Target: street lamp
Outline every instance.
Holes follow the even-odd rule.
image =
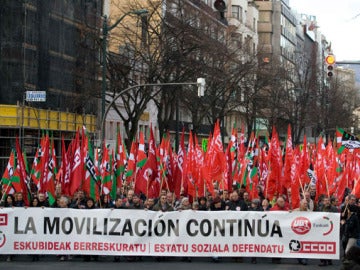
[[[127,16],[131,14],[134,14],[140,16],[148,13],[148,10],[144,9],[138,9],[140,10],[136,10],[130,11],[122,15],[113,25],[109,26],[108,27],[107,21],[107,17],[106,15],[104,16],[102,32],[103,33],[102,46],[102,51],[103,55],[102,60],[102,93],[101,97],[102,99],[101,110],[102,114],[102,118],[104,118],[105,112],[105,100],[107,84],[106,83],[106,75],[107,67],[106,63],[107,53],[107,37],[109,32],[113,29]]]

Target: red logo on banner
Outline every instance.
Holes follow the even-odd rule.
[[[5,233],[4,235],[2,231],[0,231],[0,248],[4,246],[6,242],[6,238]]]
[[[309,241],[304,241],[294,240],[294,239],[289,242],[289,248],[292,254],[293,253],[305,253],[324,254],[336,254],[336,242],[329,242]]]
[[[307,253],[326,254],[335,254],[336,252],[336,243],[334,242],[325,242],[301,241],[301,248],[299,251],[299,253]]]
[[[0,226],[7,226],[8,222],[8,215],[6,214],[0,214]]]
[[[292,230],[297,234],[302,235],[306,234],[307,233],[311,230],[311,223],[309,219],[305,217],[299,217],[295,219],[294,219],[291,225]]]

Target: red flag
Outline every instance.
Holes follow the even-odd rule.
[[[67,151],[65,145],[64,137],[62,135],[62,142],[61,140],[62,145],[61,156],[62,156],[61,163],[61,169],[59,181],[61,185],[62,194],[68,196],[70,195],[70,186],[71,166],[69,159],[69,155],[70,151],[68,150],[72,147],[69,147]]]
[[[56,154],[53,139],[51,141],[51,148],[49,144],[49,155],[48,166],[47,175],[45,179],[46,190],[48,197],[50,206],[51,205],[52,205],[56,202],[55,187],[55,177],[57,169]]]
[[[287,139],[286,144],[285,161],[284,168],[284,172],[282,184],[287,190],[291,185],[291,167],[293,163],[294,156],[293,155],[293,147],[292,143],[291,128],[289,124],[288,126]]]
[[[115,154],[115,167],[114,178],[116,182],[116,186],[117,188],[121,188],[124,174],[125,173],[126,155],[126,150],[124,147],[119,129],[117,133],[116,153]]]
[[[141,168],[145,165],[147,158],[147,156],[145,152],[145,142],[144,135],[142,131],[140,131],[139,138],[139,142],[137,154],[136,163],[137,170]]]
[[[31,178],[33,182],[37,187],[38,191],[39,190],[41,189],[40,184],[41,180],[41,176],[43,165],[44,164],[40,163],[45,161],[42,158],[43,154],[44,156],[45,140],[45,136],[42,136],[39,147],[37,149],[33,162],[31,172]]]
[[[272,135],[270,144],[269,149],[269,165],[270,171],[268,179],[266,185],[266,197],[270,198],[271,201],[275,195],[278,196],[280,191],[280,184],[282,165],[282,159],[280,145],[277,132],[276,131],[275,127],[273,127]]]
[[[12,178],[16,169],[15,166],[15,155],[14,150],[12,150],[9,158],[7,166],[3,174],[1,181],[3,186],[2,185],[2,189],[4,193],[4,196],[6,193],[6,195],[15,193],[15,190],[12,185]]]
[[[310,179],[308,176],[308,170],[310,166],[310,159],[309,155],[307,142],[306,135],[304,135],[303,144],[301,155],[301,161],[299,175],[301,181],[301,185],[304,186],[309,183]]]
[[[189,137],[188,148],[187,152],[185,165],[183,175],[184,181],[185,183],[186,180],[186,184],[184,183],[184,190],[186,194],[191,196],[196,199],[196,183],[195,179],[196,175],[195,152],[192,132],[190,131]]]
[[[16,137],[16,142],[17,162],[17,170],[19,173],[20,181],[21,191],[23,195],[23,199],[26,206],[29,206],[29,201],[27,183],[26,184],[27,178],[27,174],[25,164],[23,157],[22,152],[20,148],[19,141],[18,137]]]
[[[354,186],[352,190],[351,194],[354,194],[358,199],[360,196],[360,178],[359,176],[355,179],[354,184]]]
[[[184,162],[186,158],[185,146],[184,139],[184,129],[183,129],[180,141],[177,158],[176,160],[176,164],[174,176],[174,190],[176,197],[176,198],[180,198],[181,189],[183,188],[183,181],[182,183],[183,178]]]
[[[292,210],[293,209],[295,209],[299,207],[300,203],[300,184],[299,169],[301,162],[301,154],[299,148],[297,147],[293,152],[293,160],[291,166],[290,181],[291,179],[291,198],[290,196]]]
[[[242,124],[239,140],[239,147],[238,147],[239,149],[238,158],[243,158],[245,155],[246,150],[245,143],[245,127],[243,123]]]
[[[70,185],[70,194],[72,197],[74,193],[81,188],[81,187],[83,176],[84,169],[83,168],[83,163],[82,152],[80,146],[79,136],[79,132],[77,132],[75,138],[75,143],[73,144],[74,150],[74,152],[72,162],[71,180]]]
[[[225,179],[225,188],[223,189],[230,191],[228,192],[232,192],[233,177],[232,176],[233,169],[232,164],[234,160],[231,152],[232,144],[233,143],[229,143],[225,154],[226,160],[224,177]]]
[[[93,146],[87,135],[86,131],[83,129],[83,154],[84,160],[83,158],[84,166],[84,180],[82,186],[82,188],[85,193],[89,197],[95,200],[96,201],[98,201],[100,196],[100,182],[98,182],[99,176],[98,169],[95,164]]]
[[[217,121],[214,128],[214,134],[211,141],[210,142],[208,150],[205,157],[205,164],[210,173],[211,179],[212,180],[216,180],[220,181],[220,182],[224,180],[225,162],[226,161],[222,143],[221,135],[220,130],[220,123],[221,122]]]
[[[102,195],[107,195],[110,193],[112,186],[111,176],[112,168],[112,163],[111,158],[109,154],[109,150],[104,144],[103,149],[103,154],[101,163],[100,167],[100,171],[102,182],[102,192],[101,190]]]
[[[135,176],[136,163],[135,159],[136,155],[136,145],[134,141],[133,141],[131,145],[130,153],[128,158],[128,162],[126,174],[126,182],[128,186],[134,182]]]
[[[155,180],[157,173],[156,149],[156,144],[152,128],[150,128],[149,148],[147,160],[144,166],[142,167],[137,175],[135,185],[135,192],[138,193],[142,192],[144,195],[145,193],[148,198],[149,194],[149,187],[154,180]],[[157,194],[159,193],[155,192],[153,192]]]

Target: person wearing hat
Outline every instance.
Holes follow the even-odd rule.
[[[187,210],[192,209],[192,206],[190,202],[188,197],[183,197],[181,200],[179,207],[178,206],[177,210]]]

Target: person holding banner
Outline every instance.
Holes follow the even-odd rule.
[[[339,212],[337,208],[331,204],[330,198],[325,196],[322,200],[322,204],[319,207],[318,211],[321,212],[331,212],[335,213]],[[333,265],[331,260],[321,259],[320,262],[319,266]]]
[[[137,210],[144,209],[144,205],[140,198],[140,195],[139,195],[135,193],[134,192],[132,199],[132,204],[125,208],[128,209],[132,209],[136,210],[137,208]]]
[[[5,201],[4,202],[1,206],[1,207],[5,206],[3,207],[15,207],[15,199],[13,195],[12,194],[8,194],[6,197]],[[13,258],[13,255],[8,255],[6,259],[7,262],[11,262]]]
[[[112,203],[110,199],[109,195],[101,195],[100,200],[100,208],[106,209],[108,208],[112,208]]]
[[[348,205],[347,210],[347,219],[344,225],[344,235],[342,241],[346,242],[345,255],[345,259],[347,259],[347,254],[351,247],[357,245],[357,241],[360,237],[360,226],[359,219],[357,213],[358,210],[356,205],[352,204],[353,205]]]
[[[123,199],[120,197],[116,197],[116,198],[113,205],[111,209],[123,209]],[[116,262],[120,262],[121,258],[120,256],[114,256],[114,257],[113,261]]]
[[[5,199],[1,204],[0,206],[3,207],[14,207],[15,201],[14,196],[12,194],[8,194]]]
[[[241,199],[237,191],[233,191],[230,195],[230,199],[226,204],[226,210],[235,211],[248,211],[248,205],[245,200],[243,196]],[[241,263],[243,262],[243,258],[241,257],[236,257],[235,259],[236,261]],[[249,200],[249,195],[246,191],[242,194],[247,194],[247,200]]]
[[[95,202],[93,198],[88,197],[86,200],[85,209],[89,210],[96,209],[97,209],[96,203]],[[91,261],[92,258],[94,261],[98,261],[98,255],[84,255],[83,258],[84,261],[87,262]]]
[[[271,208],[272,207],[269,202],[268,199],[263,199],[261,202],[261,207],[262,211],[269,211]]]
[[[44,207],[49,207],[49,203],[46,197],[45,193],[38,192],[40,193],[37,194],[37,198],[39,199],[39,206],[43,208]]]
[[[126,194],[126,198],[123,199],[122,206],[123,209],[128,209],[132,207],[133,205],[133,198],[135,193],[133,189],[129,189]]]
[[[216,196],[213,200],[210,205],[210,211],[221,211],[225,210],[225,202],[219,197],[221,196]],[[213,256],[212,259],[213,262],[218,263],[219,261],[219,257],[217,256]]]
[[[169,211],[174,211],[174,208],[170,205],[168,204],[166,195],[161,195],[160,198],[156,204],[154,205],[153,210],[156,211],[168,212]]]
[[[75,195],[74,193],[74,198],[70,206],[70,208],[72,208],[85,209],[86,205],[86,199],[85,194],[83,190],[79,190]]]
[[[14,195],[15,199],[15,203],[14,206],[17,207],[23,207],[25,206],[25,202],[24,201],[22,192],[16,192]]]
[[[201,211],[208,211],[209,209],[207,198],[204,195],[202,198],[201,196],[198,200],[199,205],[198,210]]]
[[[281,196],[280,196],[276,199],[276,203],[270,208],[270,211],[288,211],[290,210],[289,206],[290,205],[286,203],[285,199]],[[272,263],[277,264],[281,264],[281,258],[272,258]]]
[[[263,211],[262,206],[261,208],[260,201],[261,203],[260,199],[255,198],[255,199],[252,200],[250,205],[248,209],[248,211]],[[256,257],[252,257],[251,259],[251,263],[254,264],[258,263],[257,262],[257,258]]]
[[[341,212],[340,210],[341,215],[340,218],[341,218],[340,222],[341,224],[340,233],[340,237],[342,241],[342,247],[345,253],[345,251],[347,243],[346,238],[344,235],[345,228],[345,224],[348,218],[349,211],[348,210],[349,206],[354,205],[355,205],[356,201],[356,196],[351,194],[345,196],[344,201],[341,205]]]
[[[63,196],[60,197],[59,202],[59,208],[69,208],[69,198],[63,195]],[[61,261],[70,260],[73,258],[69,255],[58,255],[60,256],[59,260]]]
[[[39,200],[37,197],[33,197],[30,203],[30,207],[40,207]],[[40,257],[38,254],[34,254],[36,255],[32,255],[32,260],[33,262],[38,261],[39,261]]]
[[[155,203],[154,198],[147,198],[144,203],[144,209],[147,210],[153,210],[154,205]]]
[[[157,203],[154,205],[153,210],[154,211],[167,212],[174,211],[174,208],[168,203],[166,194],[162,193]],[[154,258],[158,261],[161,261],[166,260],[166,257],[156,257]]]

